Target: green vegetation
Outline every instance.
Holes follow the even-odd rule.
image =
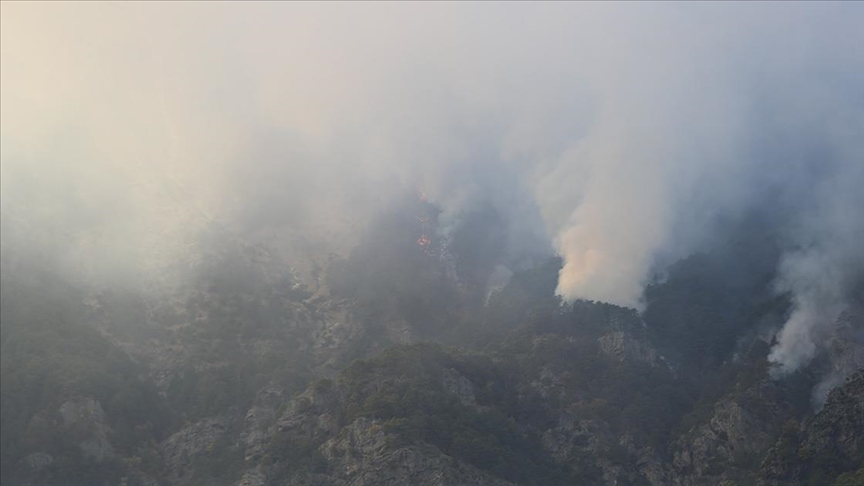
[[[135,471],[157,479],[167,478],[158,443],[187,425],[215,417],[229,426],[212,444],[184,459],[190,484],[231,484],[242,470],[255,466],[245,461],[244,418],[262,388],[276,386],[285,402],[268,404],[274,414],[299,420],[297,428],[265,433],[258,458],[273,482],[335,474],[328,453],[344,453],[321,447],[351,423],[371,424],[370,433],[383,433],[388,452],[404,447],[439,452],[519,485],[598,484],[604,474],[615,474],[623,485],[645,480],[635,464],[648,454],[661,463],[671,464],[676,441],[713,418],[718,400],[732,399],[747,407],[762,399],[768,427],[778,468],[801,484],[860,484],[862,472],[856,458],[838,457],[833,449],[809,451],[800,425],[809,412],[810,391],[819,374],[801,372],[772,387],[758,388],[768,377],[766,358],[771,345],[751,335],[783,317],[788,310],[787,298],[771,294],[766,264],[755,261],[774,254],[758,244],[758,232],[711,253],[688,257],[672,267],[665,281],[648,286],[645,312],[584,300],[565,305],[553,294],[562,261],[556,257],[514,274],[508,283],[487,297],[485,284],[498,256],[477,253],[472,245],[498,244],[499,222],[458,229],[447,260],[443,241],[418,246],[415,233],[425,229],[411,211],[435,221],[435,207],[416,200],[406,221],[381,221],[372,237],[347,259],[336,261],[327,276],[333,299],[312,296],[262,248],[232,243],[214,247],[205,262],[188,270],[185,292],[171,304],[148,301],[129,285],[97,291],[70,283],[33,262],[21,272],[3,272],[0,338],[2,357],[2,484],[115,484]],[[116,454],[96,462],[81,445],[91,432],[64,423],[59,410],[65,402],[92,398],[104,412],[104,429]],[[751,484],[763,464],[764,453],[737,449],[729,458],[707,458],[706,472],[738,484]],[[155,386],[147,368],[124,352],[124,344],[152,340],[183,348]],[[320,331],[332,303],[345,306],[357,327],[325,365],[320,352],[339,338]],[[437,341],[393,346],[392,323],[408,324],[412,340]]]
[[[543,407],[533,411],[525,409],[501,368],[486,356],[459,353],[445,350],[438,345],[420,344],[389,349],[376,359],[358,362],[344,371],[340,378],[346,399],[345,422],[350,422],[357,417],[368,417],[382,422],[385,431],[395,436],[392,447],[423,442],[433,445],[445,453],[503,478],[522,484],[571,484],[578,479],[587,479],[584,472],[569,471],[551,461],[543,454],[538,429],[521,430],[515,417],[526,419],[525,412],[543,414]],[[445,374],[464,377],[474,383],[476,406],[460,402],[459,398],[445,388]]]
[[[0,426],[2,430],[2,484],[13,484],[19,461],[29,454],[42,451],[54,457],[53,466],[38,479],[46,484],[98,484],[106,480],[116,481],[123,468],[115,461],[103,462],[97,465],[82,455],[76,444],[80,439],[79,432],[65,426],[57,411],[64,402],[77,397],[93,397],[104,409],[107,425],[113,432],[110,437],[111,443],[121,453],[131,454],[139,447],[162,437],[172,424],[172,415],[152,384],[140,377],[146,372],[120,349],[87,324],[81,294],[52,275],[40,275],[34,272],[28,281],[4,274],[0,302],[0,319],[2,331],[0,354],[3,393],[0,397]]]
[[[864,467],[857,469],[857,471],[844,473],[837,477],[832,486],[860,486],[864,485]]]
[[[2,484],[13,484],[28,478],[43,484],[87,484],[116,483],[129,470],[120,458],[139,458],[135,467],[158,478],[165,473],[155,458],[154,445],[187,421],[227,413],[248,406],[258,390],[269,383],[281,385],[289,394],[304,389],[310,378],[307,358],[297,350],[300,340],[286,322],[292,315],[286,303],[304,296],[298,289],[283,289],[277,285],[229,285],[231,272],[252,280],[261,279],[251,261],[229,253],[224,259],[212,259],[199,272],[193,288],[202,289],[187,301],[187,315],[208,315],[205,325],[183,328],[187,342],[195,343],[186,362],[179,363],[163,397],[147,375],[149,371],[96,328],[97,322],[120,340],[165,339],[168,331],[148,326],[146,306],[140,294],[121,286],[101,291],[97,308],[85,303],[94,292],[71,282],[39,261],[19,261],[16,273],[4,270],[0,306],[0,359],[2,363]],[[65,402],[84,398],[94,399],[104,411],[109,440],[116,457],[97,462],[83,455],[79,445],[89,433],[65,426],[58,410]],[[232,463],[237,467],[236,452],[221,446],[197,459],[196,471],[219,471],[218,466]],[[32,472],[21,460],[37,451],[51,455],[51,463]],[[244,348],[241,340],[250,336],[278,343],[263,352]],[[184,321],[174,310],[155,308],[163,324]],[[216,484],[201,477],[206,484]]]

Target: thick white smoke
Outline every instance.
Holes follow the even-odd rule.
[[[667,259],[688,254],[706,234],[710,216],[745,211],[775,192],[798,224],[789,231],[777,289],[792,293],[795,309],[771,357],[783,371],[795,369],[820,351],[820,330],[843,310],[849,283],[860,270],[864,134],[864,3],[759,4],[597,3],[408,4],[202,3],[83,4],[2,2],[0,133],[2,137],[3,221],[63,252],[66,260],[80,262],[83,254],[115,256],[105,265],[115,268],[154,257],[168,262],[187,251],[199,229],[216,224],[327,254],[346,247],[371,214],[401,192],[419,187],[444,210],[444,224],[454,224],[475,204],[490,204],[507,220],[513,252],[547,251],[550,245],[565,258],[557,292],[567,299],[586,298],[639,307],[643,287],[662,252]],[[51,235],[60,226],[67,236]]]
[[[811,200],[813,206],[807,207],[789,236],[796,248],[785,255],[780,265],[777,286],[779,291],[791,293],[793,306],[791,315],[777,337],[778,341],[768,359],[777,364],[776,373],[781,375],[794,371],[807,364],[820,352],[824,351],[835,337],[835,329],[841,325],[840,316],[848,309],[854,286],[864,280],[864,212],[864,148],[861,143],[850,140],[840,146],[852,152],[843,154],[851,163],[844,164],[830,177],[813,189],[818,195]],[[860,120],[848,120],[864,132],[864,114]],[[845,127],[846,137],[860,137],[860,132]]]

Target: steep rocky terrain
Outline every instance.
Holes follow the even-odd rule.
[[[827,359],[782,380],[771,376],[766,360],[772,334],[764,332],[786,312],[789,304],[771,292],[768,282],[750,241],[680,261],[663,281],[648,287],[644,312],[596,302],[561,303],[554,293],[560,259],[541,260],[487,289],[495,262],[461,257],[442,240],[418,246],[415,226],[385,222],[347,258],[333,257],[314,281],[302,278],[269,245],[233,240],[210,243],[206,258],[187,262],[186,280],[179,285],[92,287],[50,273],[36,261],[15,263],[27,273],[3,273],[2,331],[3,387],[2,484],[245,485],[435,485],[582,484],[639,485],[854,484],[861,476],[864,429],[864,376],[860,371],[833,389],[824,402],[810,399],[819,386],[859,366],[861,317],[854,308],[843,315],[835,348],[840,359]]]
[[[864,427],[864,369],[849,377],[843,385],[831,391],[823,408],[814,416],[806,418],[800,425],[793,420],[786,424],[780,437],[768,453],[760,468],[760,484],[770,485],[791,484],[823,484],[829,482],[840,473],[854,470],[860,479],[864,462],[864,437],[861,433]]]

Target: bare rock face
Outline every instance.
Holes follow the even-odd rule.
[[[475,391],[473,383],[455,370],[453,368],[444,370],[443,377],[443,382],[445,390],[458,398],[463,405],[476,405]]]
[[[402,444],[396,435],[388,432],[385,422],[366,417],[358,417],[344,424],[346,397],[338,384],[325,380],[314,384],[303,393],[280,405],[281,414],[273,419],[274,404],[279,403],[279,393],[267,387],[259,393],[245,420],[246,467],[236,486],[261,486],[265,484],[316,485],[419,485],[423,486],[466,485],[504,486],[511,484],[443,453],[430,444]],[[465,405],[476,406],[474,383],[454,369],[444,369],[441,375],[442,387]]]
[[[70,400],[62,404],[58,410],[62,419],[62,427],[73,434],[78,440],[78,446],[84,456],[99,462],[114,456],[115,451],[108,438],[111,430],[106,421],[105,413],[98,401],[89,397],[83,397]]]
[[[677,479],[675,483],[685,485],[718,484],[722,481],[740,479],[736,475],[742,469],[749,469],[761,458],[773,443],[783,423],[791,415],[778,397],[777,386],[773,381],[764,381],[745,391],[727,396],[715,404],[713,414],[708,422],[692,430],[676,441],[673,464]]]
[[[639,448],[635,445],[632,437],[626,433],[620,436],[614,433],[607,424],[594,420],[583,420],[571,413],[565,412],[560,416],[556,426],[545,431],[542,436],[543,447],[556,462],[563,464],[578,464],[580,469],[593,469],[600,472],[603,484],[612,485],[641,484],[646,482],[654,486],[664,486],[669,484],[666,472],[661,461],[650,447]]]
[[[225,435],[228,429],[228,419],[217,417],[199,421],[184,428],[169,437],[160,444],[159,451],[168,469],[168,476],[174,484],[183,484],[189,482],[192,472],[190,465],[195,457],[214,448],[219,440]]]
[[[668,367],[666,360],[654,347],[646,335],[646,325],[639,315],[628,309],[609,309],[607,314],[602,319],[605,323],[605,328],[596,340],[600,353],[611,359],[620,363],[626,363],[649,366],[653,368]]]
[[[544,447],[558,463],[573,460],[575,455],[589,453],[600,448],[596,428],[601,425],[591,421],[582,421],[573,415],[565,413],[560,417],[556,426],[545,431],[542,437]]]
[[[829,450],[854,462],[861,460],[864,449],[864,370],[860,370],[846,381],[845,385],[836,389],[830,393],[825,406],[820,413],[802,427],[805,438],[801,447],[805,457],[811,457],[822,451]]]
[[[270,386],[259,391],[252,406],[245,415],[243,430],[240,435],[240,440],[245,446],[245,461],[252,461],[258,460],[264,454],[263,445],[267,438],[268,430],[276,420],[280,407],[285,401],[284,391],[280,387]]]
[[[657,367],[663,365],[662,357],[651,346],[644,343],[628,332],[620,331],[616,331],[603,335],[597,339],[599,347],[602,353],[620,362],[633,362],[646,364],[653,367]]]
[[[821,481],[832,481],[841,472],[859,470],[864,462],[864,370],[859,370],[848,378],[844,385],[831,391],[821,411],[813,417],[803,422],[800,427],[794,428],[795,423],[790,423],[783,435],[774,445],[761,465],[758,484],[766,486],[794,485],[799,484],[817,484]]]
[[[236,484],[236,486],[264,486],[267,482],[268,477],[263,466],[259,464],[253,468],[246,471],[244,473],[240,480]]]
[[[427,445],[414,445],[394,449],[388,444],[392,439],[376,421],[363,418],[359,418],[342,429],[337,437],[326,442],[321,448],[323,454],[330,462],[336,484],[367,485],[401,485],[408,484],[424,486],[441,486],[457,484],[488,485],[506,485],[510,484],[441,453],[437,448]]]
[[[830,370],[822,381],[813,391],[813,401],[816,408],[821,408],[827,399],[829,392],[833,389],[844,384],[844,381],[858,370],[864,369],[864,346],[861,341],[861,337],[864,332],[864,308],[855,307],[843,313],[835,322],[836,333],[826,342],[827,354],[827,360],[830,364]]]

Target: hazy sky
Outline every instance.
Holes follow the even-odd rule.
[[[512,253],[554,251],[565,257],[558,290],[565,298],[588,298],[639,307],[643,287],[659,259],[685,255],[707,237],[713,215],[740,213],[771,200],[796,216],[783,243],[788,250],[779,271],[778,289],[794,293],[796,309],[771,357],[787,370],[811,359],[820,345],[812,330],[842,312],[847,287],[864,268],[864,3],[587,3],[455,3],[3,2],[0,33],[0,147],[4,228],[28,235],[30,244],[51,247],[61,260],[107,267],[168,261],[187,249],[197,230],[214,223],[248,229],[283,228],[323,241],[348,241],[369,215],[403,191],[419,188],[444,209],[444,231],[474,204],[491,204],[510,220]]]

